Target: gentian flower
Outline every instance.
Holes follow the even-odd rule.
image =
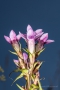
[[[38,37],[39,38],[44,32],[42,32],[42,29],[38,29],[35,31],[34,32],[32,28],[29,24],[27,27],[27,34],[22,34],[20,31],[19,33],[22,38],[27,42],[29,51],[31,52],[29,53],[33,53],[35,48],[35,39],[36,41]],[[32,43],[33,43],[33,44],[32,45]]]
[[[33,31],[32,27],[29,25],[28,24],[27,29],[29,28],[32,29],[33,33],[34,32],[34,36],[35,40],[41,36],[44,32],[42,32],[42,29],[38,29],[35,31]],[[28,40],[27,34],[23,34],[20,32],[19,31],[20,36],[27,42],[28,42],[27,38]],[[27,32],[29,32],[30,35],[31,33],[28,29]]]
[[[41,40],[43,44],[48,44],[54,42],[54,40],[52,40],[48,39],[48,33],[43,34],[40,38],[40,42]]]
[[[11,29],[9,36],[9,37],[4,35],[4,37],[6,40],[6,41],[10,43],[10,44],[15,42],[16,41],[20,41],[18,40],[22,37],[18,34],[17,36],[16,33],[12,30]]]
[[[11,29],[9,36],[9,37],[4,35],[4,37],[8,43],[12,44],[13,48],[17,51],[19,51],[20,47],[18,43],[18,41],[19,41],[21,37],[20,34],[16,35],[16,33],[12,30]]]
[[[44,33],[41,37],[37,39],[37,44],[35,46],[35,51],[38,52],[44,48],[42,47],[46,44],[48,44],[54,42],[54,40],[52,40],[48,39],[48,33]]]

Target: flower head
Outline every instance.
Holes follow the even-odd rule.
[[[9,37],[4,35],[4,37],[8,43],[9,41],[10,45],[12,43],[14,43],[14,41],[18,41],[21,37],[20,35],[16,35],[16,33],[12,30],[11,29],[9,36]]]
[[[47,44],[55,41],[53,40],[49,40],[48,37],[48,33],[43,34],[40,38],[40,42],[41,40],[43,44],[46,43]]]

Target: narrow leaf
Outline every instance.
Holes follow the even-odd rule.
[[[9,50],[10,53],[17,55],[17,53],[15,52],[13,52]]]
[[[41,50],[38,52],[38,54],[39,56],[41,52],[42,53],[45,49],[45,48]]]
[[[19,41],[20,50],[21,52],[21,45]]]
[[[23,73],[21,73],[14,81],[12,84],[13,86],[13,83],[17,81],[19,79],[23,77]]]
[[[43,49],[37,52],[34,53],[39,56],[41,52],[42,53],[45,49],[44,47]]]
[[[9,78],[10,76],[13,72],[20,72],[20,69],[18,68],[14,70],[9,74]]]
[[[16,84],[17,86],[20,90],[24,90],[20,85]]]
[[[38,79],[39,89],[39,90],[43,90],[41,84],[39,80]]]
[[[35,62],[34,65],[34,69],[35,67],[39,62]]]
[[[22,48],[22,49],[30,55],[32,55],[26,47],[26,49]]]
[[[34,89],[38,89],[39,87],[39,86],[32,84],[31,85]]]
[[[36,67],[37,71],[41,66],[43,62],[39,62],[41,63]]]
[[[21,72],[25,74],[29,73],[28,72],[28,70],[26,69],[20,69]]]

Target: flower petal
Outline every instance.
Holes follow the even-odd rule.
[[[44,42],[46,42],[46,41],[48,38],[48,33],[46,33],[42,35],[40,39],[41,40]]]
[[[28,25],[27,28],[27,39],[34,39],[35,38],[35,34],[37,33],[35,33],[30,25]]]
[[[34,32],[37,34],[41,33],[42,31],[42,29],[38,29]]]
[[[25,33],[25,35],[20,32],[19,31],[19,35],[27,42],[27,38]]]
[[[11,39],[9,37],[4,35],[5,40],[10,43],[11,43]]]
[[[23,53],[23,57],[25,62],[27,63],[28,55],[25,53]]]
[[[19,65],[19,61],[17,60],[13,60],[16,65],[19,66],[18,63]]]
[[[27,27],[27,32],[31,29],[32,31],[32,28],[29,24]]]
[[[42,37],[40,36],[45,32],[40,32],[42,33],[38,33],[35,37],[35,39]]]
[[[9,36],[11,40],[11,41],[16,40],[16,33],[12,30],[11,29]]]
[[[19,33],[16,37],[18,41],[20,40],[21,36]]]
[[[28,42],[28,49],[31,54],[35,52],[35,40],[33,39],[29,39]]]
[[[46,42],[46,44],[48,44],[54,42],[54,40],[49,40],[49,38]]]

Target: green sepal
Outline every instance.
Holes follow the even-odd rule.
[[[32,74],[31,78],[34,82],[35,77],[35,76],[36,75]]]
[[[39,90],[43,90],[41,84],[39,80],[38,79]]]
[[[32,55],[26,47],[26,49],[22,48],[22,49],[30,55]]]
[[[39,86],[32,84],[31,85],[29,90],[32,90],[40,88],[39,87]]]
[[[37,62],[34,63],[34,69],[35,67],[38,63],[39,62]]]
[[[41,66],[43,62],[44,61],[40,62],[40,64],[36,67],[37,71]]]
[[[17,81],[19,79],[23,77],[23,73],[22,73],[13,81],[12,86],[13,84],[13,83]]]
[[[24,90],[20,85],[16,84],[17,86],[20,90]]]
[[[21,45],[19,41],[20,50],[21,52]]]
[[[13,52],[9,50],[10,53],[17,55],[17,53],[15,52]]]
[[[28,72],[28,70],[26,69],[20,69],[20,70],[25,76]]]
[[[45,49],[44,47],[43,49],[37,52],[34,52],[36,53],[34,54],[39,56]]]
[[[39,87],[39,86],[32,84],[31,85],[34,89],[38,89]]]

